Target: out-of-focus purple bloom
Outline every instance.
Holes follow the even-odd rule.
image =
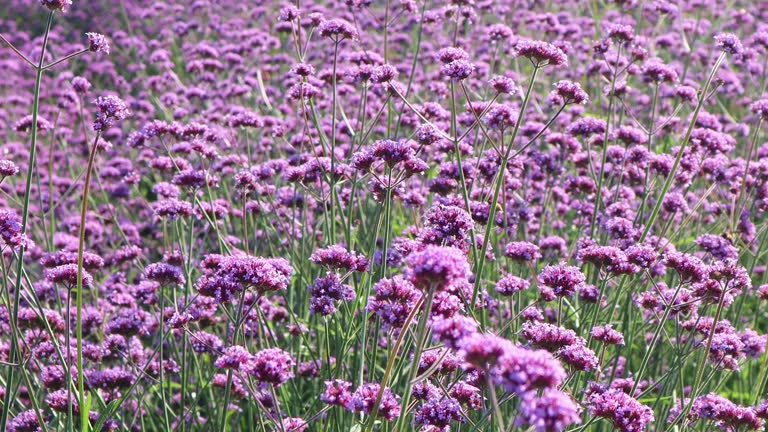
[[[571,425],[581,423],[581,407],[573,401],[569,395],[559,390],[553,389],[545,389],[539,397],[534,392],[530,392],[523,395],[520,407],[520,413],[515,422],[519,425],[526,425],[533,428],[537,432],[561,432]]]

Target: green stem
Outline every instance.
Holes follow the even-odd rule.
[[[28,165],[22,214],[21,234],[25,234],[27,229],[31,187],[34,170],[36,162],[38,119],[40,92],[43,71],[42,69],[54,12],[50,11],[48,18],[40,56],[39,64],[36,69],[36,76],[33,100],[31,135],[31,144],[29,152]],[[6,392],[0,417],[0,430],[5,430],[7,425],[9,410],[15,394],[12,388],[14,384],[16,363],[18,362],[18,341],[13,331],[9,351],[9,365],[5,380]],[[20,302],[20,294],[21,282],[24,259],[25,245],[19,247],[16,279],[14,287],[14,301],[11,321],[14,323],[18,322],[18,313]]]
[[[89,412],[85,408],[85,394],[83,360],[83,334],[82,323],[83,293],[84,289],[83,282],[83,258],[85,242],[85,228],[91,177],[96,154],[98,149],[98,144],[100,137],[100,133],[97,133],[90,151],[87,168],[86,169],[81,207],[78,250],[77,267],[76,310],[77,308],[76,323],[77,355],[78,396],[81,418],[81,430],[85,432],[89,430]]]

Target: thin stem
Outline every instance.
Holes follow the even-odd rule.
[[[88,48],[86,48],[79,51],[70,54],[50,64],[45,66],[42,68],[44,71],[49,69],[68,60],[86,53],[90,51]]]
[[[29,151],[28,165],[22,214],[21,235],[25,234],[27,229],[31,187],[34,170],[36,162],[38,119],[40,92],[42,77],[42,64],[43,64],[54,13],[50,11],[48,18],[39,60],[39,65],[36,69],[36,76],[33,100],[33,106],[31,132],[31,143]],[[6,393],[0,418],[0,430],[5,430],[7,425],[9,410],[15,394],[12,388],[14,384],[16,366],[10,365],[5,379]],[[16,278],[14,286],[14,301],[11,320],[14,324],[18,322],[18,313],[20,302],[20,296],[21,282],[24,259],[25,246],[23,244],[19,247]],[[8,358],[10,364],[19,363],[18,355],[18,342],[15,332],[12,332]]]
[[[76,324],[77,352],[78,401],[80,409],[81,419],[81,430],[85,432],[89,430],[89,412],[85,408],[85,394],[83,360],[83,328],[82,324],[84,264],[85,229],[91,176],[100,137],[100,132],[97,133],[90,151],[87,168],[86,169],[81,207],[78,250],[77,268],[76,309],[77,307]]]
[[[38,66],[34,64],[31,60],[22,53],[9,41],[0,33],[0,41],[4,42],[5,44],[21,58],[27,63],[35,69],[38,69]]]

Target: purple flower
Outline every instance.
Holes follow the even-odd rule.
[[[113,125],[115,121],[120,121],[131,115],[125,103],[118,96],[109,95],[95,99],[93,103],[96,105],[99,111],[96,116],[96,119],[93,126],[93,129],[98,132],[102,132],[108,129]]]
[[[39,0],[41,5],[47,8],[51,11],[64,11],[64,9],[72,5],[72,0]]]
[[[326,390],[320,395],[320,400],[330,405],[335,405],[343,407],[347,407],[350,403],[352,399],[352,394],[350,390],[352,385],[352,383],[338,379],[325,381]]]
[[[523,323],[522,335],[529,343],[537,347],[553,352],[567,345],[585,344],[585,340],[577,335],[575,331],[547,323],[539,322],[529,322]]]
[[[588,397],[587,404],[591,415],[604,418],[612,422],[615,428],[622,432],[640,432],[645,430],[647,425],[655,420],[653,412],[651,408],[641,403],[636,399],[620,390],[616,389],[608,389],[604,391],[592,392]]]
[[[543,268],[538,277],[538,283],[542,286],[549,288],[556,297],[571,297],[581,285],[585,283],[586,279],[584,275],[578,267],[570,266],[563,263],[553,265],[549,265]],[[546,301],[548,296],[544,296]]]
[[[243,255],[231,256],[226,256],[207,255],[204,264],[209,270],[206,274],[199,278],[195,286],[202,296],[214,297],[218,302],[229,302],[242,290],[250,287],[261,293],[287,289],[292,271],[287,261],[280,259],[273,259]]]
[[[555,388],[561,384],[567,375],[559,361],[549,352],[542,350],[531,350],[513,345],[510,349],[508,349],[491,371],[495,383],[502,386],[508,391],[519,394],[523,394],[529,391],[550,388]]]
[[[329,247],[318,249],[310,256],[309,260],[314,263],[332,268],[343,269],[348,271],[367,272],[369,265],[369,260],[365,257],[354,252],[347,251],[342,245],[334,245]]]
[[[358,38],[358,34],[357,31],[353,25],[347,21],[342,19],[331,19],[329,20],[323,20],[318,27],[318,32],[319,36],[328,38],[336,42],[338,42],[344,39],[349,39],[354,40]]]
[[[768,120],[768,98],[763,98],[753,102],[749,107],[750,111],[759,116],[763,120]]]
[[[603,326],[595,326],[591,331],[591,335],[594,339],[599,341],[607,345],[624,345],[624,338],[621,332],[613,329],[612,325],[608,324]]]
[[[674,69],[663,63],[658,59],[650,59],[642,66],[642,76],[646,82],[654,82],[658,83],[663,82],[669,82],[669,83],[677,81],[678,75]]]
[[[551,96],[556,103],[561,104],[574,104],[585,105],[589,103],[589,95],[582,89],[578,83],[566,80],[562,80],[555,83],[555,89],[552,91]]]
[[[517,424],[533,427],[536,432],[560,432],[566,429],[569,425],[581,423],[581,408],[568,394],[556,389],[545,389],[538,398],[534,392],[525,393],[522,398],[519,417],[515,420]]]
[[[557,355],[560,360],[570,366],[574,369],[580,371],[589,371],[598,369],[599,365],[599,360],[593,351],[580,343],[566,346],[557,351]]]
[[[45,271],[46,279],[54,283],[62,284],[69,289],[71,289],[77,286],[78,264],[64,264]],[[82,272],[82,283],[84,288],[90,287],[93,283],[93,277],[84,270]]]
[[[389,64],[385,64],[378,66],[374,67],[370,79],[374,83],[385,83],[391,81],[397,77],[398,73],[397,69],[393,66]]]
[[[418,288],[426,291],[431,289],[442,290],[459,281],[464,280],[469,276],[470,270],[466,257],[462,251],[453,247],[435,246],[430,245],[420,251],[410,254],[406,259],[406,267],[405,274],[408,280]]]
[[[735,34],[726,32],[721,32],[714,37],[716,42],[716,46],[724,51],[729,54],[734,55],[738,55],[742,53],[744,49],[742,44],[739,38]]]
[[[186,281],[181,268],[165,263],[154,263],[146,266],[144,270],[144,277],[149,280],[155,281],[163,285],[172,285],[183,286]]]
[[[391,328],[400,328],[404,325],[407,318],[421,296],[421,292],[417,289],[408,281],[399,276],[396,276],[391,279],[380,279],[373,287],[376,294],[370,297],[368,301],[367,310],[379,317],[382,323],[382,330],[387,331]]]
[[[347,408],[356,412],[361,412],[367,415],[371,415],[377,399],[381,386],[377,383],[366,383],[356,389],[352,396]],[[400,398],[387,387],[384,389],[378,409],[378,415],[388,421],[392,421],[400,415]]]
[[[0,176],[5,177],[13,176],[19,172],[19,168],[10,160],[0,160]]]
[[[241,367],[244,371],[253,376],[262,383],[269,383],[276,387],[286,382],[294,376],[291,370],[295,364],[295,361],[289,353],[279,348],[270,348],[259,351],[255,354]]]
[[[522,241],[510,242],[505,247],[505,256],[517,261],[535,261],[542,257],[539,251],[539,247],[531,243]]]
[[[434,338],[451,348],[458,349],[460,344],[463,339],[473,334],[477,331],[478,325],[474,319],[458,314],[457,314],[449,318],[442,318],[432,321],[431,326]]]
[[[754,408],[741,406],[736,404],[725,398],[715,393],[711,393],[697,397],[694,401],[689,416],[689,421],[694,422],[700,419],[706,419],[712,421],[714,425],[724,431],[747,430],[763,430],[765,424],[764,420],[758,417]]]
[[[472,63],[465,60],[455,60],[451,62],[443,65],[441,69],[441,73],[455,81],[460,81],[465,79],[469,77],[475,69],[475,65]]]
[[[708,277],[709,271],[706,265],[699,259],[691,255],[679,252],[668,252],[664,258],[664,264],[665,266],[674,270],[680,275],[680,279],[685,282],[702,282]]]
[[[455,399],[449,397],[443,398],[438,397],[428,398],[428,399],[415,409],[413,423],[417,425],[430,426],[440,429],[448,427],[454,421],[464,422],[464,412],[459,402]]]
[[[559,48],[547,42],[535,40],[520,39],[515,46],[516,55],[519,57],[525,57],[531,60],[532,63],[538,67],[549,65],[560,66],[568,66],[568,59],[564,52]]]
[[[336,312],[336,304],[340,301],[352,301],[355,297],[355,292],[350,286],[343,284],[338,274],[330,272],[324,276],[318,277],[313,283],[309,285],[308,290],[310,297],[310,306],[309,308],[311,313],[326,316],[330,315]]]
[[[503,94],[514,95],[517,89],[517,86],[514,81],[510,78],[506,76],[495,76],[489,82],[492,88],[497,92]]]
[[[245,365],[250,360],[252,356],[243,346],[231,346],[226,348],[220,357],[213,363],[215,367],[229,369],[239,369]]]
[[[0,210],[0,236],[6,245],[14,249],[21,246],[28,247],[32,245],[32,242],[28,239],[26,235],[21,232],[21,222],[16,214],[7,210]]]
[[[89,51],[94,52],[101,52],[106,54],[110,54],[110,47],[108,39],[104,35],[97,33],[90,32],[86,33],[89,43]]]
[[[519,277],[512,275],[506,275],[496,283],[495,289],[497,293],[503,296],[510,296],[517,292],[523,291],[529,288],[530,285],[528,281]]]

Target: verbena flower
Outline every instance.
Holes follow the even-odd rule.
[[[89,43],[89,51],[94,52],[99,52],[107,54],[110,54],[110,47],[108,39],[104,35],[97,33],[90,32],[86,33]]]
[[[131,114],[125,103],[119,98],[112,95],[107,95],[109,96],[99,97],[92,102],[97,106],[98,110],[95,121],[93,125],[93,129],[98,132],[104,131],[110,128],[115,122],[123,120]]]

